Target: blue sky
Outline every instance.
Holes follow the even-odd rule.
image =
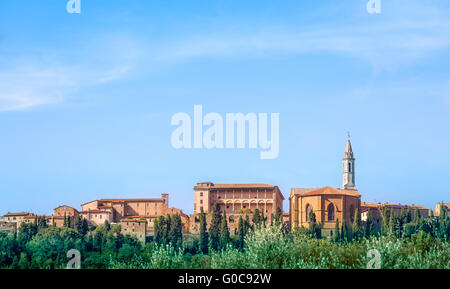
[[[278,185],[286,198],[285,210],[291,187],[341,186],[341,166],[347,131],[351,132],[356,161],[356,183],[364,201],[421,204],[431,207],[438,201],[450,201],[450,3],[446,0],[382,0],[382,15],[371,15],[366,12],[366,0],[274,1],[168,1],[136,0],[122,1],[82,0],[82,14],[67,14],[65,0],[0,0],[0,215],[10,211],[30,211],[49,215],[57,205],[66,204],[79,208],[80,204],[97,198],[132,197],[155,197],[163,193],[170,193],[170,204],[189,213],[193,210],[193,186],[200,181],[240,183],[260,182]],[[171,117],[178,112],[193,113],[194,104],[201,104],[205,113],[280,113],[280,154],[276,160],[260,160],[258,150],[174,150],[169,139],[174,129],[170,124]]]

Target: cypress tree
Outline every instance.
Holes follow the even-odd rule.
[[[164,244],[163,243],[163,231],[162,233],[163,219],[165,217],[158,217],[153,220],[154,224],[154,242],[158,245]]]
[[[171,244],[176,248],[181,248],[182,246],[182,223],[181,218],[179,214],[178,214],[171,216],[171,221],[169,235],[169,239]]]
[[[362,234],[361,221],[361,216],[359,212],[359,208],[356,208],[355,212],[354,213],[354,220],[352,226],[353,239],[358,240],[360,239]]]
[[[244,230],[245,234],[247,234],[251,228],[250,222],[248,214],[246,214],[246,216],[244,224]]]
[[[365,234],[366,238],[371,238],[369,237],[375,234],[374,226],[374,223],[369,209],[368,211],[366,224],[365,229]]]
[[[275,225],[279,225],[283,223],[283,216],[281,208],[278,205],[276,211],[274,218],[275,220]]]
[[[259,227],[261,225],[262,221],[262,220],[259,209],[257,208],[256,208],[253,214],[253,216],[252,221],[255,228]]]
[[[346,242],[348,241],[349,236],[347,224],[345,220],[344,219],[342,223],[341,234],[341,241]]]
[[[89,229],[89,225],[87,220],[86,219],[82,219],[81,234],[84,236],[88,233]]]
[[[218,250],[220,245],[220,231],[221,219],[222,219],[220,211],[220,207],[218,203],[215,203],[213,207],[211,225],[210,224],[209,235],[209,247],[213,250]]]
[[[199,247],[200,251],[204,254],[208,254],[208,242],[209,244],[208,237],[207,226],[206,219],[206,215],[202,208],[201,207],[201,212],[199,217],[200,225],[200,238]]]
[[[223,213],[220,230],[220,247],[224,249],[225,249],[230,240],[230,234],[227,222],[227,219],[225,210],[224,209]]]
[[[421,216],[420,218],[420,213],[417,207],[416,207],[414,211],[414,222],[415,224],[419,224],[420,222]]]
[[[339,241],[340,243],[340,237],[341,239],[339,228],[339,220],[337,217],[336,219],[335,227],[334,232],[335,230],[334,238],[334,242],[338,243]]]
[[[239,233],[238,246],[240,250],[241,248],[241,251],[244,247],[245,239],[245,226],[244,221],[242,217],[243,216],[240,216],[238,224],[238,235]]]

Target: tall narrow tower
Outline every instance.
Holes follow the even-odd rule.
[[[341,188],[348,190],[356,190],[355,181],[355,158],[353,157],[353,153],[349,135],[347,140],[343,161],[343,187]]]

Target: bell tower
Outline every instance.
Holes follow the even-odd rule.
[[[350,139],[350,134],[348,134],[348,137],[346,145],[345,150],[343,161],[343,184],[342,188],[346,190],[356,190],[355,181],[355,158],[354,158],[351,144]]]

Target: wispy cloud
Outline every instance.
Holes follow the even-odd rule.
[[[88,47],[89,53],[86,54],[76,49],[69,55],[59,55],[55,53],[47,53],[53,56],[45,55],[20,56],[9,61],[0,69],[0,111],[8,111],[23,110],[42,105],[59,103],[66,100],[79,89],[98,85],[102,85],[125,78],[133,69],[137,62],[138,54],[129,38],[115,36],[103,39],[93,47]]]

